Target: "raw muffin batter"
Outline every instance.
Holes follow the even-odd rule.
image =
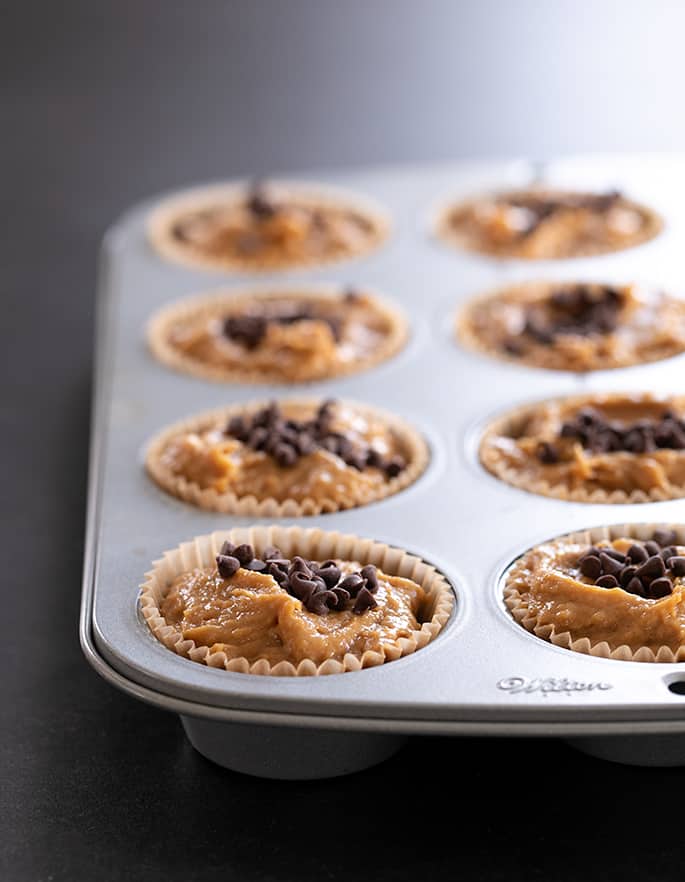
[[[554,259],[609,252],[634,246],[657,236],[663,224],[655,213],[615,191],[604,193],[581,193],[530,188],[532,189],[497,193],[455,205],[446,212],[441,221],[439,231],[444,239],[463,248],[495,256],[529,259]]]
[[[685,303],[661,291],[642,289],[634,285],[618,286],[584,283],[531,282],[506,288],[468,303],[458,318],[457,333],[460,341],[469,347],[518,363],[541,368],[579,372],[616,368],[661,360],[685,351]]]
[[[569,634],[571,642],[587,638],[591,646],[606,643],[611,651],[627,646],[633,654],[646,649],[655,656],[664,649],[676,655],[685,644],[685,547],[675,544],[675,532],[659,529],[648,542],[625,537],[592,545],[562,539],[538,546],[525,554],[512,570],[505,591],[507,604],[524,626],[549,639],[554,635]]]
[[[395,354],[406,340],[405,322],[401,314],[370,295],[350,290],[336,295],[318,295],[306,292],[221,296],[187,302],[164,310],[152,322],[149,337],[154,354],[172,367],[215,380],[288,383],[313,381],[362,370]]]
[[[580,396],[544,402],[518,409],[498,420],[487,429],[480,446],[480,460],[490,472],[510,484],[536,493],[587,502],[640,502],[685,497],[685,399],[678,397],[661,399],[649,394],[614,393]]]
[[[220,192],[186,200],[184,205],[164,211],[152,221],[152,241],[165,255],[182,262],[240,270],[272,270],[316,263],[326,263],[363,254],[379,245],[388,233],[385,219],[361,202],[332,197],[295,187],[259,182],[240,190]]]

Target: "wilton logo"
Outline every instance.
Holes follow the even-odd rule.
[[[565,678],[528,678],[516,676],[501,679],[497,684],[497,688],[510,694],[515,694],[541,692],[545,698],[551,693],[555,694],[570,695],[580,692],[603,691],[611,689],[613,685],[602,682],[585,682],[572,680]]]

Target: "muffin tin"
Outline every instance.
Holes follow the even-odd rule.
[[[232,769],[274,777],[319,777],[363,769],[395,751],[409,734],[557,735],[596,755],[634,764],[685,764],[685,666],[603,660],[557,648],[531,635],[512,620],[501,601],[501,578],[510,562],[536,542],[585,527],[636,522],[673,523],[685,520],[683,500],[629,506],[574,503],[533,495],[500,482],[481,467],[476,453],[480,433],[491,417],[521,403],[575,393],[615,389],[681,393],[685,357],[586,376],[509,365],[460,348],[453,338],[454,310],[469,297],[502,284],[527,278],[642,280],[667,286],[677,294],[683,279],[675,243],[685,227],[685,160],[671,157],[585,157],[546,162],[543,175],[549,185],[622,189],[662,213],[667,227],[656,240],[626,252],[565,261],[499,261],[451,249],[431,236],[435,211],[448,200],[496,187],[527,185],[539,166],[525,161],[456,164],[312,174],[306,178],[334,183],[378,200],[393,216],[393,232],[384,246],[369,255],[332,266],[274,274],[232,275],[177,265],[154,253],[145,234],[148,217],[167,195],[136,206],[112,227],[104,239],[99,279],[96,360],[87,530],[80,637],[88,661],[110,682],[138,698],[180,714],[189,739],[202,754]],[[201,411],[256,399],[304,395],[355,399],[395,413],[422,431],[431,448],[431,466],[415,484],[395,496],[358,509],[286,522],[370,537],[412,551],[438,567],[454,585],[457,609],[439,637],[417,653],[379,667],[330,676],[284,678],[247,675],[208,668],[174,655],[153,637],[138,609],[138,588],[151,564],[162,552],[198,535],[250,524],[254,520],[201,511],[165,494],[146,475],[143,464],[146,443],[164,427]],[[247,386],[210,383],[166,369],[149,354],[145,341],[145,323],[158,308],[191,294],[252,286],[256,289],[303,283],[371,287],[400,305],[410,318],[412,339],[399,355],[369,372],[305,386]]]

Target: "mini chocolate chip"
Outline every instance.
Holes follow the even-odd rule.
[[[268,561],[269,563],[274,565],[280,569],[287,573],[291,563],[290,559],[282,558],[269,558]]]
[[[322,567],[318,568],[317,573],[323,580],[329,589],[337,585],[341,576],[341,570],[335,565]]]
[[[327,615],[331,607],[338,601],[332,593],[333,592],[319,591],[312,594],[305,603],[307,610],[318,615]]]
[[[357,596],[353,609],[353,614],[360,614],[369,609],[375,608],[377,605],[377,601],[371,592],[366,587],[362,587]]]
[[[245,566],[253,560],[255,556],[253,547],[248,544],[241,544],[234,549],[233,555],[240,562],[241,566]]]
[[[265,447],[269,439],[269,431],[264,427],[256,427],[251,430],[247,440],[247,445],[254,450],[259,450]]]
[[[262,560],[255,558],[248,563],[245,567],[248,570],[257,572],[261,572],[265,571],[267,567],[267,563]]]
[[[297,461],[298,455],[295,449],[290,445],[283,443],[277,443],[274,448],[273,456],[279,466],[285,468],[292,467]]]
[[[331,607],[333,609],[337,609],[338,610],[343,609],[346,604],[350,599],[350,594],[346,590],[336,586],[337,587],[332,588],[331,590],[336,599],[335,606]]]
[[[276,559],[282,559],[282,552],[278,547],[274,546],[269,546],[264,549],[261,556],[263,560],[268,561]]]
[[[654,532],[652,539],[661,547],[675,544],[677,540],[677,536],[675,530],[659,529]]]
[[[643,563],[650,556],[643,546],[634,544],[628,549],[627,556],[633,563],[638,564]]]
[[[337,587],[339,587],[349,592],[351,597],[355,597],[363,586],[364,582],[363,578],[358,573],[353,573],[346,576],[342,579]]]
[[[227,540],[223,542],[220,550],[220,554],[225,555],[232,555],[235,549],[235,545]]]
[[[559,453],[553,445],[546,441],[542,441],[538,443],[536,450],[536,455],[539,461],[544,464],[555,464],[559,462]]]
[[[263,316],[229,316],[224,320],[223,329],[224,335],[235,340],[249,349],[254,349],[261,341],[266,333],[267,327],[267,319]]]
[[[308,578],[307,574],[299,571],[295,571],[289,577],[289,588],[294,595],[303,602],[307,601],[311,595],[319,590],[317,583],[312,579]]]
[[[276,582],[283,588],[287,587],[289,580],[288,574],[281,569],[273,562],[269,562],[266,568],[266,572],[273,577]]]
[[[602,567],[603,574],[608,575],[617,575],[623,568],[621,563],[602,551],[599,557]]]
[[[395,455],[385,462],[384,470],[388,478],[393,478],[398,476],[403,471],[406,466],[405,460],[400,455]]]
[[[219,554],[216,558],[217,568],[220,576],[224,579],[229,579],[237,572],[240,567],[240,561],[234,556]]]
[[[639,566],[637,571],[636,576],[642,579],[652,579],[660,577],[665,573],[665,566],[664,562],[660,556],[657,554],[648,558],[646,562]]]
[[[672,593],[672,585],[671,580],[666,577],[662,577],[652,581],[649,586],[649,596],[656,599],[664,597]]]
[[[225,433],[230,436],[234,437],[243,442],[247,439],[248,435],[247,423],[244,417],[238,415],[231,418],[225,430]]]
[[[599,587],[606,588],[611,588],[618,587],[619,583],[615,575],[608,574],[607,575],[603,575],[598,579],[597,579],[595,584]]]
[[[674,556],[669,559],[667,563],[674,576],[679,578],[685,576],[685,557],[681,556]]]
[[[677,548],[672,545],[666,547],[661,550],[660,555],[665,563],[671,558],[677,555]]]
[[[651,556],[658,555],[660,551],[660,545],[655,541],[652,540],[645,542],[644,547],[650,557]]]
[[[373,565],[370,564],[365,566],[360,570],[360,574],[366,581],[366,586],[373,594],[377,591],[379,586],[377,568]]]
[[[625,567],[620,574],[619,578],[621,585],[625,587],[632,579],[636,576],[638,567],[634,565]]]
[[[297,437],[294,445],[300,455],[307,455],[313,452],[316,448],[316,443],[311,435],[306,432],[301,432]]]
[[[593,555],[589,555],[581,559],[579,563],[579,568],[581,573],[593,581],[601,575],[602,571],[602,566],[599,557]]]
[[[627,584],[624,588],[624,590],[635,595],[640,596],[645,596],[645,590],[643,585],[640,579],[634,576]]]
[[[300,556],[296,555],[291,560],[289,568],[289,576],[296,572],[304,572],[309,579],[313,574],[308,562]]]
[[[261,220],[267,219],[273,216],[278,210],[278,206],[266,195],[263,184],[259,182],[253,184],[248,193],[246,204],[249,211],[257,218]]]
[[[379,451],[372,447],[370,447],[367,452],[366,459],[366,464],[371,467],[379,468],[383,468],[383,456]]]
[[[625,554],[613,548],[609,547],[602,549],[603,553],[604,553],[615,560],[625,564],[626,556]]]

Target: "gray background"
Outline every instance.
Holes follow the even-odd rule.
[[[118,694],[89,670],[78,647],[77,624],[81,571],[96,253],[104,228],[132,202],[161,190],[208,178],[349,165],[596,150],[683,150],[685,141],[682,105],[684,4],[649,2],[321,2],[79,2],[3,3],[0,30],[0,161],[2,193],[0,224],[2,512],[3,594],[0,664],[3,712],[0,875],[9,880],[201,879],[220,872],[224,879],[259,880],[455,878],[667,878],[681,868],[683,770],[649,771],[593,762],[554,742],[418,739],[394,759],[360,777],[313,784],[280,785],[243,778],[210,766],[189,748],[176,719]],[[521,812],[521,790],[537,794],[532,812]],[[450,797],[446,813],[434,811],[442,792]]]

